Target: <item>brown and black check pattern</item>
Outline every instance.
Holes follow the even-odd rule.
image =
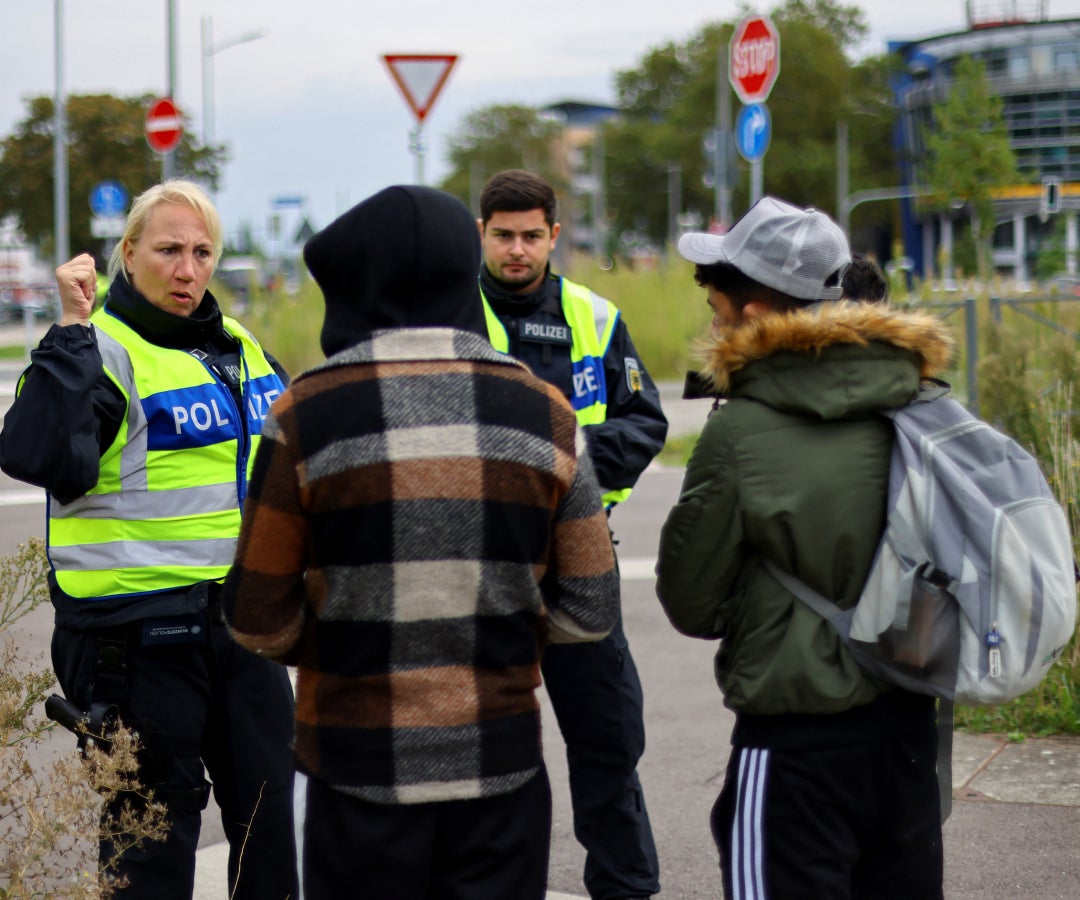
[[[618,583],[606,520],[582,433],[562,394],[470,332],[436,328],[384,330],[296,379],[273,408],[255,464],[234,568],[226,585],[226,607],[234,637],[245,647],[298,667],[296,751],[300,768],[344,791],[377,802],[408,803],[484,796],[514,790],[534,775],[540,760],[538,707],[539,655],[544,640],[587,640],[603,637],[617,618]]]

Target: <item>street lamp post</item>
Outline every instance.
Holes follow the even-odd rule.
[[[55,96],[54,101],[54,251],[57,268],[67,261],[69,250],[69,222],[66,96],[64,83],[63,4],[62,0],[55,0],[54,11]]]
[[[176,17],[175,0],[166,0],[166,47],[167,69],[166,75],[167,85],[166,94],[172,101],[176,102],[176,77],[177,71],[176,48]],[[168,181],[176,176],[176,148],[162,154],[162,181]]]
[[[837,163],[837,222],[850,240],[850,219],[852,211],[858,206],[866,202],[913,198],[927,195],[931,191],[922,185],[880,187],[850,192],[849,155],[849,130],[847,121],[841,118],[837,123],[837,145],[836,149]]]
[[[213,56],[233,46],[257,40],[267,35],[265,31],[253,31],[227,39],[215,44],[212,37],[212,16],[203,16],[201,20],[202,87],[203,143],[208,148],[213,138]]]

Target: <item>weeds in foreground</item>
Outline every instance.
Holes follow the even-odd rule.
[[[98,838],[108,836],[119,853],[145,840],[164,840],[166,833],[165,808],[143,793],[135,778],[139,745],[136,735],[122,727],[115,733],[109,753],[90,748],[84,757],[73,750],[44,763],[43,743],[55,726],[37,713],[55,683],[52,673],[40,668],[39,661],[27,660],[8,629],[17,620],[48,600],[44,543],[33,538],[10,557],[0,560],[0,807],[0,900],[26,900],[44,897],[95,900],[112,896],[123,882],[110,876],[109,865],[99,875]],[[140,796],[137,805],[124,800],[117,815],[102,817],[103,804],[118,797]]]

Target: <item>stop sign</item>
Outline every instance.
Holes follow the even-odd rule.
[[[779,32],[770,20],[763,16],[752,15],[744,18],[735,29],[729,46],[729,82],[743,104],[761,103],[766,100],[778,77],[780,66],[780,39]]]
[[[160,154],[169,153],[177,147],[183,135],[182,123],[178,109],[170,98],[162,98],[155,101],[148,110],[145,122],[145,137],[151,149]]]

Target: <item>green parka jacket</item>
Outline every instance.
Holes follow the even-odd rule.
[[[709,417],[688,465],[679,500],[662,528],[656,592],[673,625],[686,635],[722,640],[716,658],[716,676],[729,708],[755,715],[838,713],[870,702],[883,687],[862,672],[826,623],[776,582],[763,566],[764,557],[845,607],[857,601],[884,526],[892,424],[877,411],[901,406],[915,396],[921,378],[939,374],[948,363],[952,342],[939,319],[877,304],[825,303],[791,312],[768,315],[709,335],[704,372],[726,399]]]

